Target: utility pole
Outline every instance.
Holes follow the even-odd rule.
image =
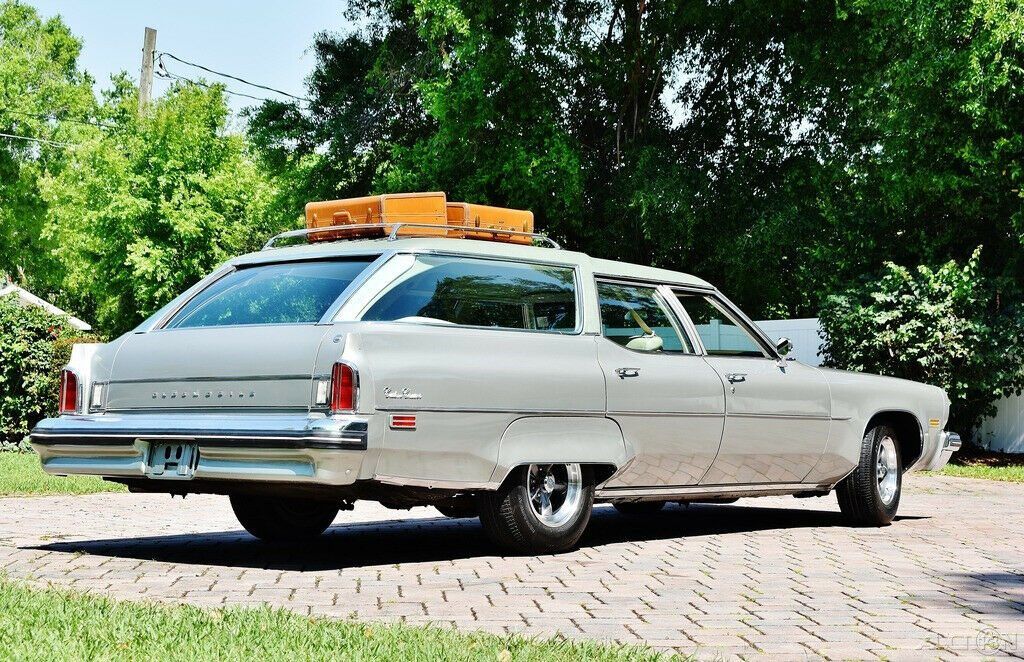
[[[152,92],[157,30],[146,26],[144,41],[142,61],[139,85],[139,104],[138,111],[140,116],[144,113],[146,108],[150,102]]]

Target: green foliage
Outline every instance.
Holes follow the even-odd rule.
[[[9,452],[0,452],[0,497],[75,494],[89,494],[103,492],[120,492],[128,490],[125,486],[94,476],[55,476],[47,474],[42,470],[39,456],[32,452],[13,453]]]
[[[229,257],[258,248],[265,237],[291,221],[272,221],[276,191],[249,153],[243,137],[228,132],[228,109],[220,89],[189,85],[173,87],[142,119],[135,116],[136,94],[123,78],[108,96],[103,113],[118,120],[118,129],[96,135],[69,154],[67,166],[43,181],[43,195],[49,207],[45,237],[55,245],[54,253],[64,269],[64,296],[101,329],[112,334],[126,331],[162,306]]]
[[[61,142],[74,142],[80,135],[95,132],[98,128],[78,122],[90,121],[95,108],[91,79],[77,67],[81,44],[58,17],[42,20],[34,8],[17,1],[0,0],[0,132],[30,138]],[[62,168],[66,147],[49,143],[0,137],[0,278],[5,274],[23,279],[37,293],[45,296],[52,293],[59,278],[59,269],[48,253],[49,245],[40,237],[47,207],[39,194],[39,181],[45,172]],[[54,116],[68,121],[55,121]]]
[[[320,34],[314,46],[319,63],[310,80],[311,108],[267,103],[251,117],[252,135],[274,172],[295,172],[294,163],[317,163],[295,182],[307,199],[403,190],[446,190],[453,198],[533,209],[539,227],[569,245],[599,255],[695,272],[723,286],[755,313],[781,302],[794,312],[813,305],[799,281],[809,282],[817,266],[806,259],[820,238],[811,230],[821,217],[804,178],[819,164],[810,146],[791,139],[792,127],[813,111],[818,99],[795,74],[796,58],[815,48],[813,66],[828,68],[834,42],[822,38],[838,23],[831,7],[798,3],[721,3],[700,7],[688,2],[633,3],[616,1],[491,3],[480,0],[389,0],[353,3],[350,15],[369,28],[342,35]]]
[[[69,359],[73,342],[90,342],[63,320],[35,307],[22,307],[14,295],[0,297],[0,444],[17,447],[36,423],[44,417],[55,415],[58,401],[60,372]]]
[[[507,662],[541,662],[549,660],[591,660],[600,662],[618,660],[655,661],[665,657],[646,647],[609,645],[597,642],[502,636],[483,633],[461,633],[451,628],[359,623],[306,617],[284,609],[238,608],[207,610],[188,605],[168,606],[151,603],[118,602],[96,596],[61,590],[38,590],[0,577],[0,658],[15,660],[223,660],[319,660],[495,660]]]
[[[879,280],[828,299],[819,318],[826,338],[823,351],[826,366],[889,375],[937,385],[946,390],[951,400],[951,429],[969,432],[987,415],[994,413],[994,402],[1004,395],[1019,394],[1024,386],[1024,315],[995,311],[993,293],[980,273],[980,247],[963,266],[951,261],[935,269],[922,266],[912,270],[888,262]]]
[[[936,265],[953,258],[966,261],[972,246],[989,245],[983,273],[995,279],[1023,281],[1021,177],[1024,9],[1012,0],[843,0],[836,4],[744,1],[728,3],[585,1],[361,0],[349,5],[358,32],[319,35],[314,46],[319,63],[310,80],[311,107],[268,103],[252,114],[252,136],[273,171],[290,175],[297,200],[413,189],[442,189],[459,199],[532,208],[539,227],[571,246],[596,255],[692,271],[718,284],[754,315],[816,315],[823,298],[880,269],[884,261]]]

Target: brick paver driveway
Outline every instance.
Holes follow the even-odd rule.
[[[264,546],[240,531],[224,498],[112,494],[78,497],[0,499],[0,565],[10,577],[88,590],[124,599],[184,602],[207,606],[264,603],[329,617],[432,623],[466,629],[639,642],[705,657],[768,654],[833,658],[972,657],[1007,652],[1024,657],[1024,485],[911,475],[907,480],[899,521],[884,530],[843,527],[833,498],[796,500],[788,497],[743,500],[736,504],[673,508],[655,516],[624,518],[608,507],[599,507],[578,551],[547,557],[502,557],[485,541],[476,520],[446,520],[427,507],[400,513],[365,503],[340,516],[322,542],[297,548]]]

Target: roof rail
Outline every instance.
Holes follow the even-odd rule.
[[[496,228],[484,228],[450,225],[442,225],[422,223],[397,223],[352,224],[300,229],[280,233],[270,238],[261,250],[273,249],[277,240],[305,236],[317,233],[335,233],[348,230],[354,231],[372,229],[380,229],[386,232],[390,231],[386,237],[389,242],[403,237],[418,236],[427,236],[436,237],[436,230],[443,229],[459,232],[487,233],[495,236],[502,235],[527,236],[537,241],[545,242],[555,249],[562,249],[561,245],[543,234],[508,230]],[[431,229],[434,233],[424,233],[420,235],[411,235],[403,233],[400,238],[399,230],[408,228]],[[332,241],[362,239],[367,237],[361,236],[352,237],[336,237],[326,241]]]

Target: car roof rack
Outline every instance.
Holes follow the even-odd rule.
[[[390,223],[351,224],[299,229],[280,233],[270,238],[261,250],[273,249],[279,240],[307,236],[311,234],[328,233],[334,235],[329,239],[318,242],[355,240],[367,238],[365,231],[380,229],[388,242],[401,238],[416,237],[437,237],[437,230],[442,229],[448,230],[449,234],[444,238],[462,238],[458,234],[469,232],[490,234],[496,236],[517,236],[528,237],[538,242],[543,242],[555,249],[562,249],[561,245],[543,234],[494,228],[469,227],[457,225],[441,225],[422,223],[410,223],[394,222]],[[431,230],[420,235],[408,233],[409,228]],[[353,236],[339,236],[342,232],[355,231]],[[399,229],[404,230],[399,237]]]

